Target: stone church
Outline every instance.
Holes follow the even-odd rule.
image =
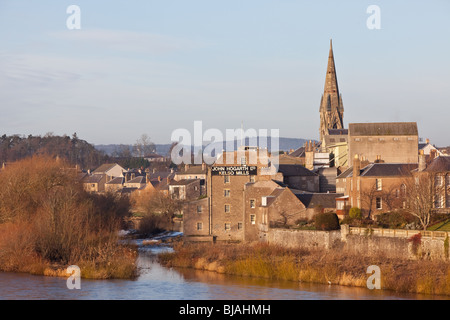
[[[344,108],[341,94],[340,96],[338,85],[335,65],[332,44],[332,40],[330,40],[330,46],[324,91],[321,99],[320,108],[320,141],[323,143],[325,135],[328,135],[328,129],[344,129],[343,120]]]

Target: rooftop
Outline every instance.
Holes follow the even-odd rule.
[[[418,136],[417,122],[386,122],[384,123],[350,123],[348,131],[349,135],[354,136],[384,136],[399,135],[403,135]]]

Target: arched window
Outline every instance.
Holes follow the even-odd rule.
[[[406,186],[407,185],[403,184],[401,186],[401,196],[404,197],[406,196]]]

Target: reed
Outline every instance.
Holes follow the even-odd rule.
[[[315,283],[362,287],[366,287],[368,278],[367,267],[371,265],[379,265],[381,272],[381,289],[403,292],[442,295],[450,295],[450,267],[447,262],[438,260],[407,260],[387,258],[382,255],[357,255],[344,251],[329,251],[317,249],[291,249],[261,243],[255,244],[189,243],[185,244],[179,243],[174,248],[174,252],[159,255],[160,262],[164,265],[174,267],[186,267],[214,271],[229,274],[278,280],[285,280]]]

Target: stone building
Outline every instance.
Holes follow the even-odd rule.
[[[430,160],[428,164],[424,158],[426,156],[423,152],[419,157],[423,159],[419,159],[419,166],[417,174],[428,174],[431,179],[433,179],[432,186],[433,184],[433,207],[436,212],[443,213],[450,213],[450,156],[439,156]]]
[[[373,163],[379,158],[383,159],[385,163],[418,163],[418,134],[417,123],[413,122],[390,122],[386,123],[350,123],[348,130],[348,147],[349,165],[353,166],[352,162],[356,154],[360,159],[364,158]]]
[[[357,207],[361,209],[363,216],[372,218],[378,214],[406,208],[406,188],[407,180],[412,178],[412,171],[417,169],[418,165],[413,163],[384,163],[380,158],[374,163],[366,163],[361,166],[361,161],[357,155],[353,160],[354,165],[345,171],[337,177],[337,191],[343,193],[346,199],[351,207]]]
[[[312,205],[321,204],[316,201],[309,201],[307,196],[300,197],[299,194],[308,193],[308,188],[314,192],[318,190],[318,175],[299,165],[280,165],[278,173],[270,170],[267,163],[257,156],[255,162],[251,161],[255,152],[259,152],[257,148],[244,147],[241,151],[227,152],[220,156],[215,164],[208,168],[207,179],[207,197],[190,201],[183,210],[184,234],[187,239],[196,240],[255,241],[263,238],[270,227],[278,226],[290,226],[300,219],[306,220],[312,217]],[[226,158],[233,161],[220,161]]]

